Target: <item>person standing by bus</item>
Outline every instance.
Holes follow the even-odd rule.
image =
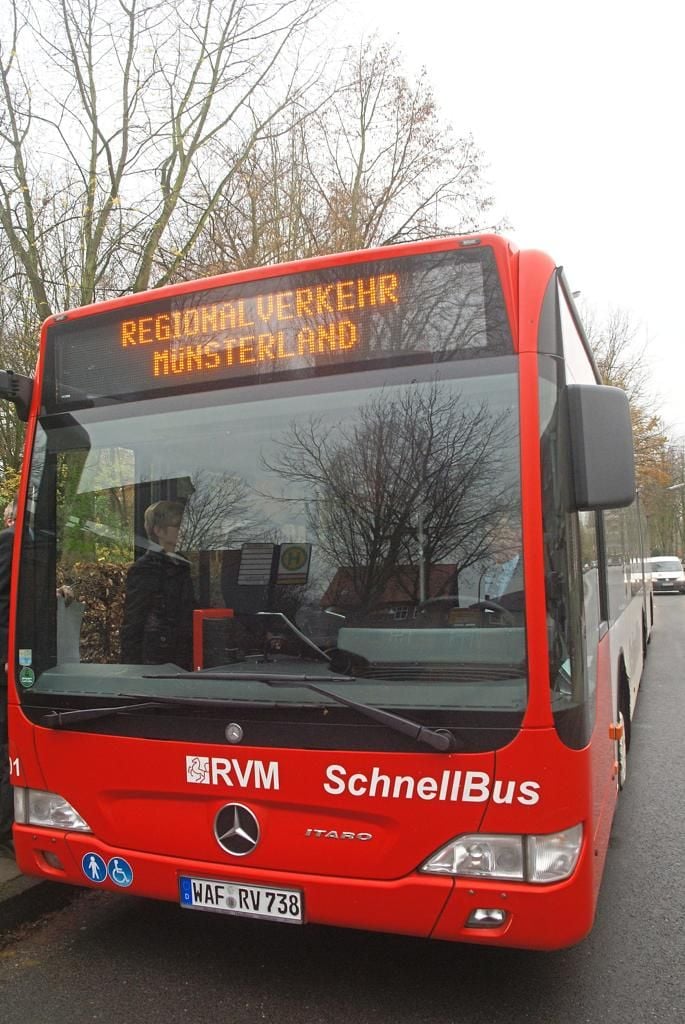
[[[176,549],[184,506],[181,502],[161,500],[148,507],[144,515],[144,526],[151,545],[145,554],[132,565],[127,574],[125,602],[121,632],[121,659],[124,664],[156,664],[171,663],[189,671],[192,667],[192,616],[196,605],[190,570],[190,564]]]
[[[4,528],[0,533],[0,856],[14,856],[12,843],[13,795],[9,777],[8,724],[7,691],[7,668],[9,621],[9,604],[12,557],[16,516],[16,499],[6,507],[4,513]]]

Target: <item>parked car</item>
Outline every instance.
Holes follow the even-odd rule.
[[[653,589],[655,593],[665,593],[670,592],[685,593],[685,573],[680,559],[675,556],[656,556],[645,559],[645,571],[651,572]]]

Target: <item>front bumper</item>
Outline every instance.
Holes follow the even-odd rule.
[[[542,886],[460,879],[415,873],[400,879],[385,881],[253,869],[240,865],[175,858],[106,846],[91,835],[16,825],[14,831],[18,865],[24,873],[75,885],[180,903],[179,879],[183,875],[303,891],[304,922],[454,941],[537,949],[559,949],[581,940],[591,928],[594,909],[587,857],[582,858],[572,878],[558,885]],[[495,928],[469,928],[466,923],[474,909],[495,907],[506,911],[505,923]],[[97,883],[85,872],[91,857],[98,863],[130,866],[130,874],[119,871],[119,885],[104,872]]]

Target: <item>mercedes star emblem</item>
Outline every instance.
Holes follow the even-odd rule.
[[[260,828],[256,817],[248,808],[240,804],[227,804],[220,809],[216,816],[214,824],[214,831],[217,841],[223,850],[234,856],[244,856],[252,852],[258,844],[260,837]]]

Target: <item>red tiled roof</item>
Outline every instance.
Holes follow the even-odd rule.
[[[392,578],[388,581],[378,604],[389,605],[414,602],[419,592],[419,570],[417,566],[400,566],[395,571]],[[333,605],[349,606],[359,603],[359,597],[355,590],[353,574],[351,568],[343,567],[338,570],[321,599],[322,607]],[[426,585],[426,598],[441,596],[446,593],[457,569],[457,564],[439,564],[431,566],[427,574]]]

